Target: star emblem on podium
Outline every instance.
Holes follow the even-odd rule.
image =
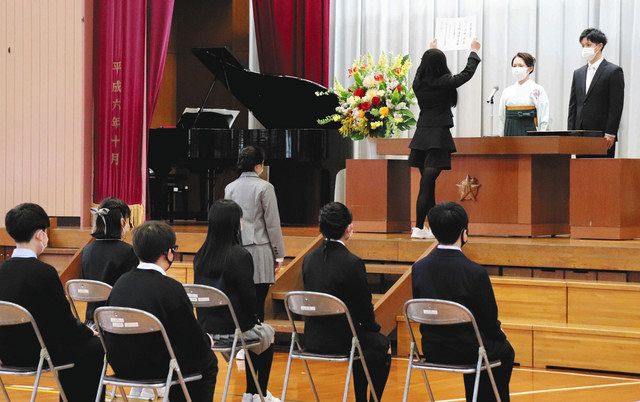
[[[461,182],[457,184],[460,196],[460,201],[471,200],[476,201],[478,192],[480,186],[478,179],[467,174],[465,178]]]

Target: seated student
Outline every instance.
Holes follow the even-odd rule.
[[[82,249],[81,257],[81,278],[100,281],[113,286],[119,277],[137,266],[139,261],[131,245],[121,240],[130,228],[131,210],[125,202],[116,198],[107,198],[101,203],[99,208],[92,208],[91,211],[96,220],[92,235],[96,240]],[[85,323],[92,324],[95,309],[106,304],[101,302],[87,304]]]
[[[43,208],[36,204],[23,203],[10,210],[6,215],[5,224],[7,231],[17,244],[11,258],[0,265],[0,300],[15,303],[27,309],[34,318],[54,364],[58,365],[74,363],[73,368],[60,371],[59,376],[61,383],[69,402],[95,401],[104,355],[100,341],[91,330],[78,321],[72,313],[57,272],[54,267],[38,260],[37,256],[44,251],[48,243],[48,237],[46,230],[49,226],[49,219]],[[0,359],[6,366],[36,366],[39,358],[40,347],[31,325],[17,325],[0,329]]]
[[[467,240],[468,217],[462,205],[451,202],[436,205],[428,214],[429,224],[439,244],[436,250],[414,264],[412,268],[413,298],[428,298],[448,300],[462,304],[472,312],[479,328],[489,359],[501,361],[501,366],[492,369],[499,393],[502,401],[509,401],[509,385],[514,359],[514,351],[500,327],[497,306],[488,273],[483,267],[471,261],[460,250]],[[476,363],[478,356],[478,343],[470,324],[462,326],[436,326],[420,325],[422,337],[422,350],[429,361],[448,364],[461,364]],[[481,377],[478,397],[478,401],[494,401],[495,399],[488,377],[485,371]],[[464,380],[467,402],[472,400],[475,374],[464,375]]]
[[[211,402],[213,398],[217,371],[217,360],[211,349],[211,339],[203,332],[195,318],[192,305],[182,285],[166,275],[174,259],[176,237],[172,228],[164,222],[148,221],[133,230],[133,247],[140,260],[138,267],[122,275],[113,288],[108,301],[109,306],[129,307],[144,310],[156,316],[164,326],[181,369],[183,375],[202,374],[202,380],[186,383],[193,402]],[[138,335],[134,337],[105,334],[105,342],[110,353],[109,361],[116,375],[132,379],[163,378],[167,375],[169,361],[164,342],[159,333]],[[179,385],[170,387],[169,399],[173,402],[186,401]]]
[[[224,292],[230,299],[245,339],[261,339],[260,352],[250,350],[250,356],[257,374],[260,387],[265,396],[266,401],[280,401],[267,390],[273,356],[273,330],[265,324],[261,324],[257,317],[256,292],[253,279],[253,262],[251,254],[240,243],[240,223],[242,215],[242,208],[232,200],[217,200],[209,210],[207,238],[194,258],[195,283],[214,287]],[[232,338],[235,330],[235,325],[227,307],[197,309],[198,320],[206,333],[215,334],[214,338]],[[246,368],[246,388],[242,402],[259,401],[259,396],[250,370]]]
[[[388,338],[379,332],[381,327],[376,323],[372,303],[372,296],[368,286],[364,262],[348,250],[344,243],[353,234],[352,215],[346,206],[338,202],[332,202],[321,208],[319,221],[320,231],[326,238],[324,244],[307,255],[304,260],[302,271],[305,290],[327,293],[337,297],[345,303],[352,317],[377,396],[381,399],[390,370],[391,358]],[[352,335],[345,316],[332,316],[334,317],[305,318],[304,348],[310,352],[327,353],[349,353]],[[361,363],[356,360],[353,367],[354,389],[357,402],[367,401],[367,381]]]

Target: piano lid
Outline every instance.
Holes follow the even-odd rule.
[[[196,48],[191,50],[196,56],[215,76],[243,105],[249,109],[265,128],[272,129],[305,128],[337,128],[338,124],[319,125],[316,121],[336,112],[335,108],[339,105],[337,97],[333,94],[326,96],[315,96],[316,92],[320,91],[324,92],[328,89],[309,80],[288,76],[276,76],[256,73],[245,69],[226,47],[220,48]]]

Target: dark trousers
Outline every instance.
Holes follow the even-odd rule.
[[[271,283],[261,283],[255,284],[256,296],[256,314],[260,322],[264,322],[264,308],[266,297],[270,287]]]
[[[391,361],[391,355],[388,353],[389,349],[389,341],[387,337],[380,333],[376,332],[361,332],[358,336],[375,391],[380,401],[389,375]],[[368,384],[364,370],[360,360],[354,362],[353,369],[353,383],[356,402],[366,402]],[[373,397],[369,399],[373,402]]]
[[[273,346],[271,346],[260,354],[255,353],[250,351],[249,353],[258,378],[258,382],[263,395],[266,395],[273,358],[274,353]],[[259,393],[256,387],[248,365],[245,359],[246,387],[246,393],[252,394],[254,395]]]
[[[95,400],[103,365],[104,352],[101,344],[99,338],[93,337],[84,343],[76,345],[75,352],[77,354],[70,359],[65,359],[66,363],[70,361],[74,363],[74,367],[70,369],[60,371],[59,374],[60,381],[69,402],[86,402]],[[60,359],[56,359],[53,364],[61,364],[64,362]],[[104,392],[100,399],[104,401]]]
[[[492,371],[500,397],[503,402],[510,402],[509,389],[509,384],[513,368],[514,360],[514,351],[509,342],[505,342],[502,348],[488,356],[490,361],[495,360],[501,360],[501,365],[492,369]],[[486,371],[481,373],[477,402],[489,402],[496,401],[490,381]],[[473,391],[475,379],[475,374],[466,374],[464,378],[466,401],[472,401]]]
[[[201,380],[186,383],[192,402],[212,402],[214,394],[217,374],[218,373],[217,360],[214,359],[210,365],[206,369],[201,372],[202,376]],[[181,386],[179,384],[171,387],[169,394],[170,401],[175,402],[185,402],[186,400]],[[183,375],[187,376],[184,372]]]

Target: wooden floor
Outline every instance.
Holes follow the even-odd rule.
[[[620,402],[640,400],[640,377],[627,377],[619,375],[562,371],[540,370],[515,367],[511,383],[511,400],[520,402],[546,401],[579,402]],[[315,363],[311,363],[311,369],[318,387],[321,401],[340,401],[346,364]],[[438,401],[464,401],[464,392],[461,376],[449,374],[432,373],[430,377],[435,396]],[[301,362],[294,362],[287,400],[292,401],[314,401]],[[394,359],[383,401],[401,401],[406,369],[406,359]],[[29,401],[30,391],[27,385],[32,379],[6,377],[2,379],[8,388],[13,402]],[[286,362],[286,353],[276,353],[269,390],[277,397],[281,394]],[[240,401],[244,386],[244,373],[240,373],[234,369],[228,401]],[[58,401],[58,394],[52,384],[51,378],[47,377],[42,382],[37,401],[44,402]],[[409,396],[410,401],[427,401],[427,395],[418,373],[412,375],[412,385]],[[220,371],[214,400],[218,401],[221,397],[224,378],[223,372],[227,367],[223,360],[219,358]],[[349,400],[354,400],[351,394]]]

